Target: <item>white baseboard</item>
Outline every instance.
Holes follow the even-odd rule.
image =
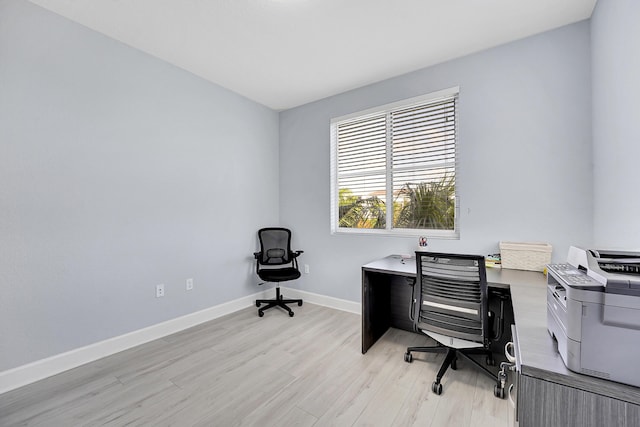
[[[138,330],[43,359],[5,371],[0,372],[0,394],[77,367],[102,358],[169,335],[254,305],[256,299],[271,298],[272,289],[265,289],[264,291],[170,320]],[[353,302],[294,289],[281,287],[290,297],[303,298],[306,302],[355,313],[360,314],[361,304]]]
[[[0,372],[0,394],[62,372],[119,352],[166,336],[245,308],[255,304],[255,299],[266,297],[268,290],[231,301],[206,309],[160,323],[141,329],[40,360],[8,370]]]
[[[350,301],[304,291],[298,289],[285,287],[281,287],[282,292],[287,293],[286,297],[301,298],[306,302],[357,314],[361,314],[361,303],[354,302]]]

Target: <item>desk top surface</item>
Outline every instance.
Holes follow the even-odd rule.
[[[640,388],[629,386],[576,373],[567,369],[557,351],[557,347],[547,330],[547,314],[546,299],[547,285],[546,278],[542,273],[529,271],[487,268],[487,281],[490,286],[509,287],[511,294],[519,349],[522,374],[543,379],[635,403],[640,405]],[[412,277],[416,275],[415,257],[409,258],[392,255],[361,266],[363,270],[397,274]]]

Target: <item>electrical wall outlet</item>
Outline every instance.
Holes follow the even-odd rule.
[[[309,274],[309,266],[308,264],[304,264],[304,272],[305,274]]]
[[[193,283],[193,278],[190,278],[186,280],[186,290],[188,291],[193,290],[194,282]]]
[[[158,284],[160,285],[156,285],[156,296],[157,298],[164,297],[165,293],[164,284]]]

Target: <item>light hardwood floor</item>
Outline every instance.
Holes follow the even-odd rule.
[[[457,371],[448,371],[443,380],[444,393],[440,397],[431,392],[431,385],[443,355],[414,355],[414,363],[404,363],[403,354],[407,345],[429,345],[427,337],[391,328],[364,356],[360,350],[361,316],[306,303],[301,307],[293,306],[296,315],[292,318],[277,309],[268,310],[263,318],[258,317],[255,308],[249,308],[1,395],[0,400],[0,426],[122,426],[126,425],[181,426],[480,426],[503,427],[510,425],[510,408],[507,401],[493,397],[493,383],[460,360]]]

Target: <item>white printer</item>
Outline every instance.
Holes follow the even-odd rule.
[[[640,387],[640,370],[637,365],[640,358],[640,252],[588,250],[570,247],[567,264],[549,264],[547,279],[547,325],[549,333],[557,340],[558,350],[566,366],[572,371]]]

